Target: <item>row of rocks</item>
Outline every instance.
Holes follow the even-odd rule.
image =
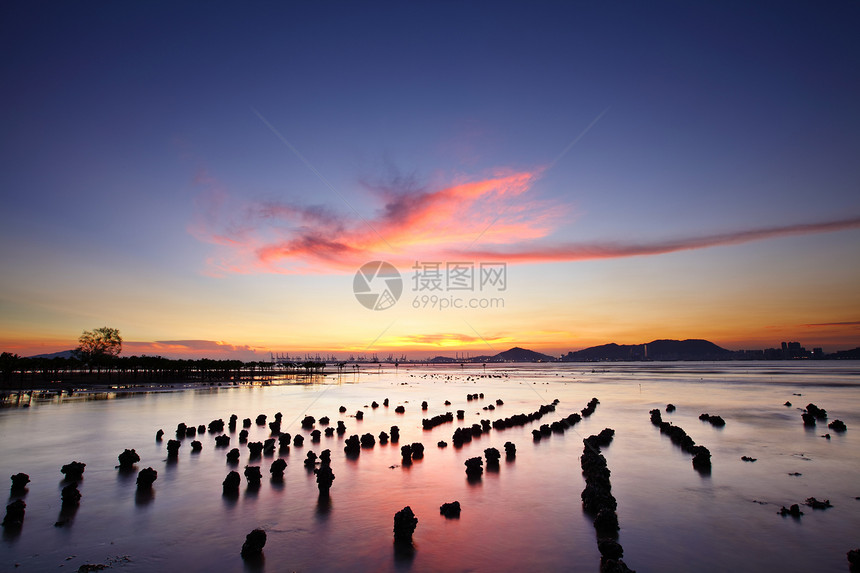
[[[722,417],[718,415],[711,415],[707,413],[704,413],[699,416],[700,420],[707,422],[716,427],[724,427],[726,423]]]
[[[704,446],[696,445],[694,441],[681,427],[673,425],[669,422],[662,421],[660,409],[654,409],[650,411],[651,423],[660,428],[660,432],[669,436],[671,440],[683,450],[693,456],[692,463],[695,469],[706,472],[710,471],[711,465],[711,455],[709,450]]]
[[[610,471],[600,449],[609,445],[614,437],[614,429],[606,428],[598,434],[589,436],[583,440],[584,447],[581,459],[581,465],[586,484],[581,496],[584,511],[592,517],[601,558],[600,573],[631,572],[623,560],[623,549],[618,539],[619,524],[617,514],[617,502],[611,491]]]

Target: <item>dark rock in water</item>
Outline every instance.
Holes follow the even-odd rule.
[[[620,529],[616,512],[608,508],[601,508],[595,517],[593,525],[597,533],[598,537],[614,537],[617,535],[617,531]]]
[[[252,423],[252,422],[250,418],[247,418],[243,419],[243,428],[247,428],[251,427]]]
[[[817,407],[814,403],[809,403],[806,407],[806,412],[818,419],[827,419],[827,413],[825,409]]]
[[[293,441],[293,445],[297,447],[301,447],[303,444],[304,438],[301,434],[296,434],[294,437]]]
[[[321,465],[331,465],[331,449],[325,449],[320,453],[319,458]]]
[[[695,468],[706,469],[711,467],[711,455],[709,450],[704,446],[694,446],[692,451],[693,455],[692,463]]]
[[[609,559],[620,559],[623,555],[623,548],[617,541],[611,538],[598,538],[598,549],[602,557]]]
[[[778,513],[783,516],[790,515],[791,517],[798,518],[804,513],[800,511],[798,504],[793,504],[787,509],[784,505]]]
[[[408,444],[400,447],[401,451],[402,459],[404,463],[411,461],[412,457],[412,445]]]
[[[510,460],[516,458],[516,445],[511,442],[506,442],[504,445],[506,455],[506,459]]]
[[[461,507],[459,501],[453,501],[455,502],[445,503],[440,506],[440,514],[447,518],[459,518],[461,511]]]
[[[201,451],[202,449],[202,443],[197,440],[193,440],[191,444],[192,451],[197,452]]]
[[[281,430],[281,424],[278,420],[271,422],[270,421],[269,426],[272,435],[279,435]]]
[[[424,458],[424,447],[422,443],[412,443],[411,445],[412,455],[412,459],[416,460]]]
[[[847,429],[847,427],[843,421],[837,419],[827,425],[829,426],[827,427],[836,432],[845,432]]]
[[[402,543],[411,544],[412,540],[412,536],[417,525],[418,521],[410,507],[406,506],[394,515],[394,538],[396,543]]]
[[[77,488],[77,483],[71,483],[63,488],[61,492],[62,507],[67,508],[72,507],[76,507],[80,504],[81,494]]]
[[[331,465],[324,465],[314,470],[319,491],[321,496],[327,496],[333,483],[335,476],[330,466]]]
[[[326,437],[331,437],[335,434],[335,429],[332,427],[329,427],[325,428],[324,433]]]
[[[328,425],[330,422],[330,418],[327,416],[323,416],[317,421],[322,425]]]
[[[742,456],[741,459],[746,462],[753,462],[757,461],[757,458],[754,458],[746,456]]]
[[[136,482],[138,491],[139,490],[145,491],[151,489],[152,485],[157,478],[157,471],[150,467],[148,467],[139,471]]]
[[[673,403],[672,405],[671,402],[669,405],[668,403],[665,409],[667,413],[675,412],[676,408]]]
[[[385,398],[383,402],[383,405],[386,407],[390,406],[389,405],[389,399],[387,398]]]
[[[206,426],[203,424],[201,424],[197,426],[197,433],[200,434],[204,434],[206,431]]]
[[[61,473],[63,473],[66,481],[80,481],[84,472],[86,464],[78,461],[73,461],[61,467]],[[171,439],[168,445],[168,452],[170,452],[170,442],[175,442],[177,450],[179,446],[179,442]]]
[[[829,500],[818,500],[814,497],[810,497],[805,500],[805,505],[806,505],[814,509],[827,509],[833,507]]]
[[[374,401],[371,403],[371,407],[375,409],[379,407],[379,406],[378,402]]]
[[[260,486],[262,478],[260,466],[246,466],[244,472],[249,488],[257,488]]]
[[[600,573],[635,573],[635,571],[629,568],[622,559],[609,559],[601,558]]]
[[[789,407],[793,406],[791,405],[793,404],[789,401],[786,401],[784,404],[784,406]]]
[[[241,480],[240,474],[236,471],[231,471],[222,482],[222,486],[224,494],[231,494],[238,493],[238,491]]]
[[[712,416],[707,413],[704,413],[699,416],[700,420],[708,422],[717,427],[721,427],[725,426],[725,422],[720,416],[716,415]]]
[[[264,446],[262,442],[250,442],[247,444],[249,452],[249,457],[252,459],[258,458],[261,456],[262,452]]]
[[[542,437],[542,435],[541,431],[537,429],[533,429],[532,432],[533,437],[534,441],[540,441]]]
[[[187,426],[189,427],[186,427],[185,435],[184,437],[193,437],[196,435],[197,431],[196,432],[196,427],[192,426]],[[182,436],[177,433],[177,438],[181,439],[183,436]]]
[[[399,427],[395,425],[396,426],[391,426],[390,431],[390,439],[391,443],[395,444],[399,442]]]
[[[239,436],[239,442],[241,443],[245,443],[247,442],[249,433],[246,429],[244,429],[240,431]]]
[[[360,447],[366,449],[373,448],[376,442],[375,437],[371,433],[367,433],[362,435],[360,439]]]
[[[421,405],[422,410],[426,411],[427,410],[429,406],[427,401],[423,401]]]
[[[466,474],[468,478],[473,479],[477,479],[481,477],[483,473],[483,459],[479,457],[474,457],[466,460],[464,463],[466,467]]]
[[[345,413],[346,411],[346,407],[344,406],[340,406],[339,408],[339,412],[341,413]]]
[[[321,434],[320,430],[316,429],[311,432],[311,441],[314,442],[319,442],[321,438]]]
[[[264,530],[260,529],[255,529],[247,535],[241,550],[241,557],[244,559],[257,559],[262,556],[262,552],[267,540],[267,536]]]
[[[825,439],[829,440],[831,439],[831,435],[828,433],[825,434],[820,437],[826,438]]]
[[[465,415],[465,411],[463,410],[457,410],[457,414],[456,416],[458,420],[463,420]]]
[[[229,419],[229,429],[231,430],[235,430],[237,423],[238,418],[236,414],[232,414]]]
[[[355,415],[355,418],[358,420],[362,420],[364,415],[363,411],[359,410],[358,410]]]
[[[345,433],[346,431],[346,427],[344,422],[342,421],[338,421],[337,424],[337,434],[341,435]]]
[[[24,501],[19,499],[6,506],[6,514],[1,526],[11,529],[21,528],[24,520],[26,504]]]
[[[379,443],[382,445],[387,444],[389,440],[389,435],[385,431],[381,431],[379,435]]]
[[[280,412],[277,412],[274,416],[275,421],[279,423],[281,423],[283,416],[284,415]]]
[[[438,447],[443,448],[447,447],[447,442],[443,441],[440,440],[437,444]]]
[[[309,451],[304,462],[305,467],[312,468],[316,465],[317,461],[317,455],[314,451]]]
[[[182,438],[186,436],[187,432],[187,425],[184,423],[179,423],[177,426],[176,432],[175,433],[177,438]]]
[[[234,462],[234,463],[238,461],[240,456],[240,452],[238,448],[233,448],[227,453],[226,457],[229,463],[230,462]]]
[[[225,425],[223,419],[219,419],[213,420],[208,424],[208,429],[210,433],[214,433],[223,432],[224,426]]]
[[[402,405],[400,405],[395,408],[395,412],[398,413],[405,413],[405,407]]]
[[[156,433],[156,441],[162,441],[164,433],[165,432],[161,429],[159,429]]]
[[[30,481],[29,475],[25,473],[18,473],[11,476],[12,485],[11,486],[11,492],[19,492],[24,490]]]
[[[345,440],[344,451],[348,456],[354,456],[359,454],[361,447],[360,440],[358,435],[352,435]]]
[[[444,403],[444,405],[448,406],[452,404],[451,403],[450,400],[445,400]]]
[[[499,406],[503,405],[504,403],[501,399],[497,399],[496,401],[496,405]]]
[[[274,480],[282,480],[284,475],[287,464],[283,459],[279,458],[272,462],[270,469],[271,478]]]
[[[265,426],[266,424],[267,416],[264,414],[259,414],[256,418],[256,424],[259,426]]]
[[[860,548],[856,549],[850,550],[847,553],[847,558],[852,571],[856,568],[860,571]]]
[[[275,448],[275,438],[268,438],[263,443],[263,452],[268,455],[274,454]]]
[[[501,454],[497,448],[488,448],[484,450],[486,461],[487,467],[498,467]]]
[[[141,461],[139,456],[134,449],[125,449],[122,453],[118,455],[119,467],[122,469],[131,469],[136,462]]]
[[[283,452],[284,451],[289,451],[292,436],[288,433],[282,433],[278,438],[279,446],[279,450]]]
[[[802,418],[804,426],[812,427],[816,425],[816,418],[812,414],[804,412],[802,414]]]
[[[306,429],[310,429],[314,426],[316,419],[312,416],[309,415],[304,417],[301,423],[302,428]]]
[[[230,440],[230,436],[226,435],[220,435],[215,437],[215,441],[216,447],[225,447],[229,446]]]

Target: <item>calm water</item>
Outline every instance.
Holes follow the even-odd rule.
[[[618,509],[625,563],[638,571],[847,570],[846,552],[860,543],[860,363],[688,363],[412,368],[320,378],[313,384],[58,397],[0,409],[0,477],[23,471],[31,476],[24,527],[17,536],[5,532],[0,543],[0,571],[75,571],[82,563],[114,563],[113,569],[131,571],[598,571],[599,558],[593,526],[581,509],[580,494],[584,486],[579,464],[583,438],[608,426],[616,430],[614,442],[605,450]],[[265,478],[258,492],[246,491],[244,478],[238,500],[222,499],[220,484],[231,468],[209,432],[200,438],[204,450],[193,454],[186,438],[175,463],[166,462],[166,444],[180,421],[195,426],[236,413],[241,419],[283,413],[283,431],[306,435],[304,447],[292,447],[283,485],[268,482],[270,456],[251,464],[260,465]],[[425,459],[401,468],[399,446],[378,445],[350,461],[343,454],[343,437],[326,438],[314,445],[299,423],[306,414],[345,421],[348,435],[401,429],[400,444],[423,442]],[[557,398],[558,410],[536,424],[488,433],[460,448],[437,448],[459,426],[533,411]],[[691,459],[650,423],[648,411],[672,402],[678,411],[662,415],[712,451],[713,473],[705,477],[693,470]],[[61,465],[76,459],[86,463],[80,507],[67,527],[53,527],[60,513]],[[475,484],[467,483],[463,461],[509,441],[517,444],[517,457]],[[115,468],[119,452],[134,447],[142,459],[137,465],[158,470],[152,500],[135,496],[135,475],[123,476]],[[329,504],[320,504],[314,476],[302,464],[308,450],[331,449],[335,479]],[[393,514],[408,504],[419,518],[412,555],[395,554],[392,532]],[[533,443],[531,429],[582,409],[592,396],[601,400],[595,414],[567,431]],[[848,432],[823,439],[826,428],[804,429],[798,408],[812,402],[848,424]],[[249,568],[238,555],[246,534],[259,526],[268,532],[264,563]],[[831,510],[806,508],[799,521],[777,515],[779,508],[813,496],[833,503]],[[464,409],[467,417],[423,432],[421,418]],[[438,506],[456,499],[463,505],[460,519],[444,519]],[[702,412],[721,415],[728,423],[721,430],[697,419]],[[249,457],[235,432],[229,446],[241,449],[240,474]],[[250,441],[269,438],[268,427],[251,426]],[[387,398],[391,406],[371,409],[369,403]],[[498,399],[505,401],[493,411],[481,410]],[[154,441],[157,429],[165,429],[165,442]],[[472,393],[484,393],[484,400],[466,401]],[[758,459],[753,463],[740,461],[743,454]]]

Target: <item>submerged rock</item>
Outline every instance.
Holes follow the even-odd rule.
[[[459,518],[461,511],[461,507],[459,501],[455,501],[448,503],[443,503],[440,507],[440,514],[447,518]]]
[[[314,470],[319,491],[321,496],[327,496],[333,483],[335,476],[330,466],[331,465],[324,465]]]
[[[157,478],[157,471],[150,467],[140,470],[136,481],[137,489],[143,491],[151,489],[152,485]]]
[[[244,559],[252,559],[260,557],[267,540],[267,536],[264,530],[260,529],[255,529],[247,535],[241,550],[241,557]]]
[[[829,426],[827,427],[836,432],[845,432],[847,429],[847,427],[843,421],[837,419],[827,425]]]
[[[396,543],[402,543],[411,544],[414,531],[417,526],[418,520],[415,516],[410,506],[406,506],[394,515],[394,538]]]
[[[793,504],[787,509],[784,505],[778,513],[783,516],[789,515],[792,517],[799,518],[804,513],[801,512],[798,504]]]
[[[136,462],[141,461],[139,456],[134,449],[125,449],[122,453],[118,455],[118,460],[120,469],[131,469]]]
[[[12,485],[11,486],[11,492],[20,492],[24,490],[30,481],[29,475],[25,473],[18,473],[11,476]]]
[[[73,461],[61,467],[61,471],[64,475],[66,480],[71,481],[80,481],[85,470],[86,464],[78,461]],[[178,446],[179,442],[172,440],[170,442],[175,442]],[[168,443],[168,451],[170,451],[170,443]]]
[[[222,482],[223,493],[227,495],[236,494],[238,493],[239,487],[241,480],[240,474],[236,471],[231,471]]]
[[[22,500],[19,499],[6,506],[6,514],[1,526],[12,529],[17,529],[22,527],[25,515],[26,503]]]
[[[76,507],[80,504],[80,500],[82,496],[80,492],[77,488],[77,483],[71,483],[63,488],[61,492],[62,507],[67,508]]]
[[[279,458],[272,462],[270,469],[271,479],[278,481],[283,479],[285,470],[287,466],[286,460]]]

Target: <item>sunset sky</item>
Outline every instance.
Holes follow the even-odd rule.
[[[860,8],[857,2],[676,2],[423,3],[5,2],[0,10],[0,154],[0,350],[29,355],[72,349],[82,330],[107,325],[121,330],[125,355],[267,359],[270,352],[405,355],[493,354],[516,345],[555,354],[609,342],[633,344],[660,338],[704,338],[731,349],[772,347],[787,339],[830,352],[860,346]],[[403,277],[401,299],[385,310],[366,309],[353,294],[355,273],[366,261],[393,263]],[[432,263],[473,269],[473,285],[443,273],[440,291],[415,278],[425,279]],[[432,309],[430,296],[487,305],[493,308]],[[481,267],[505,270],[505,282],[481,285]]]

